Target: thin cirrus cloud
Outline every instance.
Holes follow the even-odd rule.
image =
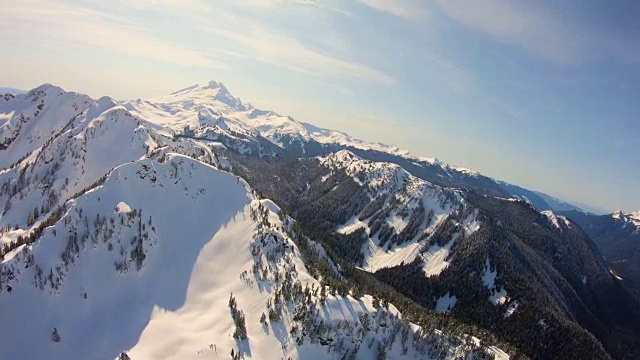
[[[358,0],[362,3],[381,12],[391,13],[390,14],[405,18],[409,18],[422,19],[428,17],[430,13],[429,9],[425,6],[424,2],[419,0]]]
[[[36,42],[44,46],[52,42],[77,45],[83,48],[98,48],[130,56],[168,63],[205,68],[227,69],[232,58],[243,58],[319,77],[346,78],[390,85],[397,82],[385,73],[354,61],[340,58],[334,54],[317,51],[292,36],[278,32],[256,21],[232,14],[223,3],[190,0],[183,2],[172,0],[135,0],[126,5],[137,10],[173,11],[179,9],[182,16],[194,15],[193,19],[202,19],[199,15],[210,12],[214,5],[221,13],[214,27],[205,21],[195,23],[202,32],[234,42],[230,47],[207,47],[199,49],[189,47],[189,43],[178,44],[163,38],[161,33],[105,11],[92,9],[80,3],[71,4],[44,2],[32,2],[26,5],[20,3],[0,9],[0,16],[7,21],[2,25],[11,33],[5,38],[14,41]],[[279,6],[316,6],[320,11],[336,9],[308,1],[263,1],[243,0],[233,4],[237,7],[249,8],[253,7],[275,9]]]
[[[45,45],[50,42],[60,42],[66,44],[73,44],[86,48],[98,48],[125,55],[169,63],[208,68],[224,68],[228,66],[215,56],[164,40],[155,33],[128,20],[111,14],[87,8],[60,3],[40,2],[30,2],[29,5],[9,6],[0,9],[0,15],[4,22],[3,26],[5,35],[9,32],[12,41],[21,40],[35,42]]]
[[[560,65],[581,63],[590,60],[597,55],[597,50],[603,50],[605,40],[594,43],[594,34],[576,24],[560,13],[544,8],[537,3],[527,3],[504,0],[437,0],[430,2],[415,0],[359,0],[359,2],[377,10],[403,18],[422,19],[439,15],[452,21],[473,33],[480,34],[492,41],[521,48],[531,54]]]
[[[254,24],[249,31],[235,31],[218,27],[203,26],[201,30],[231,41],[236,45],[240,45],[242,49],[237,52],[258,61],[295,71],[316,76],[328,76],[338,78],[350,78],[358,80],[365,80],[392,86],[396,81],[391,77],[379,71],[358,63],[340,59],[311,49],[298,40],[290,36],[276,33],[265,28],[259,28]]]
[[[484,35],[497,42],[519,47],[533,55],[538,56],[558,64],[572,64],[584,62],[593,55],[592,43],[586,35],[585,30],[580,28],[569,19],[565,17],[560,13],[546,10],[534,3],[525,4],[518,2],[499,0],[481,0],[473,1],[451,0],[436,0],[437,8],[446,16],[470,30]]]
[[[347,16],[351,15],[339,8],[308,0],[239,0],[232,3],[220,0],[207,1],[195,0],[180,1],[174,0],[135,0],[128,5],[137,9],[161,11],[173,13],[179,10],[179,15],[189,19],[195,31],[211,36],[213,40],[228,40],[223,46],[218,42],[205,52],[199,52],[195,57],[190,50],[185,52],[193,59],[189,60],[203,66],[211,65],[215,59],[217,67],[226,67],[224,61],[231,63],[234,57],[254,61],[322,78],[350,79],[389,85],[395,85],[397,80],[380,71],[343,56],[338,55],[336,51],[320,51],[312,48],[305,42],[282,31],[278,31],[263,21],[257,21],[245,13],[234,10],[267,10],[275,12],[286,9],[290,10],[300,6],[320,12]],[[323,32],[317,36],[335,45],[339,44],[344,47],[341,37],[333,40],[334,34]],[[214,8],[216,12],[216,21],[212,21],[208,15]],[[156,44],[155,48],[160,52],[162,44]]]

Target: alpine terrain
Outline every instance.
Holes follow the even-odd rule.
[[[45,359],[515,359],[640,359],[640,303],[628,291],[638,291],[638,240],[640,215],[619,213],[597,218],[557,199],[430,158],[415,156],[392,146],[355,139],[346,134],[317,127],[271,111],[258,109],[232,95],[224,85],[214,81],[148,100],[116,101],[107,97],[96,99],[46,84],[22,94],[8,92],[0,95],[0,318],[0,358]]]
[[[605,258],[616,278],[626,285],[635,296],[640,300],[640,212],[625,213],[621,211],[606,215],[595,215],[579,211],[567,211],[561,213],[579,224],[591,237]]]

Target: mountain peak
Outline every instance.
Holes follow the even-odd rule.
[[[229,107],[226,111],[246,111],[252,109],[252,105],[244,104],[240,98],[233,96],[223,83],[211,80],[205,85],[195,84],[172,93],[167,97],[158,98],[164,102],[168,100],[175,103],[180,102],[186,103],[188,109],[195,104],[206,107],[213,108],[217,107],[216,102],[221,103]]]
[[[203,88],[214,89],[219,89],[220,91],[228,93],[228,90],[224,84],[220,82],[214,81],[216,80],[212,80]]]
[[[631,224],[635,226],[636,227],[640,227],[640,211],[627,213],[621,210],[618,210],[611,215],[611,217],[620,221],[625,225],[622,226],[626,226],[627,224]]]
[[[31,90],[27,93],[31,96],[41,94],[52,94],[59,95],[65,92],[62,88],[59,87],[49,83],[45,83]]]

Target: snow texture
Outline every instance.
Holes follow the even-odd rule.
[[[0,326],[5,330],[1,338],[0,358],[51,359],[112,359],[125,350],[132,359],[186,359],[227,358],[232,351],[250,359],[338,359],[353,351],[357,359],[375,359],[381,346],[393,360],[433,358],[426,339],[435,337],[445,344],[447,358],[467,357],[466,349],[437,332],[425,334],[415,325],[407,322],[392,304],[388,309],[374,307],[374,298],[333,295],[308,273],[287,228],[293,219],[282,220],[278,206],[270,200],[255,198],[248,184],[228,171],[215,152],[227,145],[199,138],[224,132],[245,145],[261,134],[273,141],[285,134],[370,147],[343,134],[321,129],[257,109],[232,96],[221,83],[212,82],[205,86],[194,86],[154,100],[118,103],[107,97],[96,100],[46,84],[23,95],[4,95],[0,100],[0,143],[4,148],[0,163],[1,202],[6,204],[1,217],[0,244],[10,244],[36,233],[33,244],[21,245],[6,254],[0,264]],[[458,192],[448,192],[409,176],[404,170],[378,164],[366,183],[392,190],[404,187],[399,203],[412,209],[420,203],[435,214],[431,224],[421,223],[421,231],[432,229],[464,201]],[[424,243],[415,239],[383,251],[376,242],[377,234],[370,234],[369,271],[415,259]],[[448,312],[455,306],[456,297],[448,293],[437,300],[436,312]],[[403,231],[406,219],[396,211],[385,220],[396,231]],[[367,222],[354,217],[339,230],[348,233],[361,226],[370,232]],[[173,137],[187,127],[195,131],[192,138]],[[246,326],[246,336],[238,333],[238,313]],[[477,229],[472,218],[465,222],[465,232]],[[312,249],[329,260],[319,244],[311,243]],[[270,314],[268,321],[259,321],[265,312]],[[337,274],[340,268],[329,262]],[[236,307],[230,310],[231,297]],[[298,293],[284,295],[296,288]],[[301,328],[312,334],[302,335]]]

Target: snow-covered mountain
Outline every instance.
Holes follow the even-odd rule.
[[[576,222],[588,233],[606,259],[608,264],[618,277],[622,279],[626,286],[630,288],[639,300],[640,298],[640,211],[636,212],[626,213],[621,210],[607,215],[595,215],[578,211],[559,212],[564,216]]]
[[[343,171],[361,186],[361,190],[369,200],[364,207],[355,213],[343,224],[338,226],[337,231],[342,234],[351,234],[360,229],[364,230],[368,240],[363,246],[363,259],[361,265],[363,269],[372,272],[385,268],[411,263],[418,258],[422,260],[425,271],[428,276],[439,274],[447,265],[446,258],[455,240],[454,236],[442,247],[437,244],[428,247],[430,238],[436,228],[452,217],[460,217],[464,234],[469,235],[477,230],[478,224],[475,220],[474,211],[468,207],[461,192],[439,187],[412,175],[396,164],[369,161],[361,158],[347,150],[342,150],[319,158],[321,164],[333,171]]]
[[[186,88],[166,96],[148,100],[127,101],[122,104],[133,113],[151,122],[168,127],[176,133],[183,133],[186,126],[196,134],[201,134],[207,130],[222,132],[227,134],[240,133],[248,135],[253,134],[259,134],[281,147],[286,147],[296,140],[307,142],[311,140],[324,144],[338,144],[367,150],[372,149],[407,156],[408,152],[380,143],[367,142],[353,138],[341,132],[319,128],[309,124],[299,122],[288,116],[283,116],[271,111],[259,110],[249,104],[245,104],[238,98],[233,96],[223,84],[212,81],[204,86],[196,85]],[[427,161],[435,163],[435,159],[423,158]]]
[[[96,359],[130,358],[135,359],[236,358],[349,359],[392,358],[396,359],[509,357],[503,352],[463,333],[452,335],[431,327],[421,327],[406,320],[398,309],[371,296],[327,286],[315,268],[307,263],[309,254],[334,267],[321,245],[307,239],[295,222],[270,201],[259,197],[244,180],[227,171],[232,166],[215,153],[259,139],[254,129],[218,117],[227,110],[236,114],[254,111],[217,85],[216,95],[209,99],[220,113],[199,109],[161,121],[106,98],[96,100],[46,84],[23,95],[3,95],[0,111],[7,120],[0,127],[2,167],[0,174],[0,200],[4,205],[0,219],[1,262],[0,267],[0,327],[8,330],[1,335],[0,358],[51,359],[91,358]],[[220,130],[225,137],[237,135],[238,142],[215,142],[208,137]],[[173,105],[186,109],[197,106],[198,98],[185,97]],[[195,131],[190,137],[173,136],[187,125]]]
[[[590,332],[597,333],[603,340],[608,337],[601,322],[615,318],[620,322],[624,316],[618,305],[632,311],[634,306],[589,239],[576,224],[552,213],[541,214],[526,201],[489,197],[458,189],[445,189],[412,176],[396,164],[367,161],[346,150],[315,158],[301,158],[276,161],[266,158],[235,156],[231,150],[221,153],[258,191],[282,204],[338,260],[342,269],[359,279],[371,276],[389,285],[426,308],[466,319],[475,319],[476,323],[517,342],[537,358],[569,358],[582,356],[575,348],[590,348],[592,358],[609,357]],[[531,337],[545,337],[546,326],[572,336],[544,345],[527,341]],[[602,303],[617,304],[605,314],[598,308]],[[545,326],[537,324],[542,319]]]
[[[133,359],[166,359],[226,356],[234,349],[242,355],[263,358],[324,358],[328,351],[338,357],[353,352],[361,358],[373,358],[383,346],[393,358],[415,359],[429,354],[426,340],[420,340],[418,328],[401,320],[395,308],[374,308],[371,296],[358,299],[327,294],[306,271],[296,246],[288,236],[272,202],[252,198],[244,181],[186,157],[171,154],[164,163],[142,160],[120,166],[112,172],[103,184],[67,204],[68,210],[56,224],[46,229],[32,247],[15,250],[3,264],[1,308],[9,310],[0,312],[0,324],[12,330],[3,336],[2,357],[41,358],[113,358],[125,348]],[[364,320],[370,316],[371,322],[386,323],[385,329],[371,330]],[[242,323],[246,333],[232,337],[238,326],[234,321]],[[406,340],[393,341],[393,332],[406,333]],[[468,352],[452,346],[452,354]],[[228,310],[229,298],[234,298],[234,308]],[[268,320],[260,321],[262,314],[269,314]]]
[[[5,168],[42,146],[49,139],[64,128],[74,117],[86,109],[91,103],[91,99],[87,96],[74,93],[65,92],[60,88],[46,84],[30,91],[25,95],[18,95],[7,93],[0,96],[0,113],[4,121],[0,128],[0,149],[4,150],[0,162],[0,168]],[[37,121],[45,118],[47,121]],[[14,142],[14,146],[8,146]]]
[[[0,87],[0,94],[12,93],[13,94],[23,94],[27,92],[21,89],[10,87]]]
[[[621,209],[610,216],[615,219],[619,220],[623,225],[623,227],[627,226],[631,226],[635,228],[637,232],[640,227],[640,211],[628,213],[624,213]]]
[[[134,114],[153,123],[170,128],[173,133],[211,139],[228,137],[237,141],[240,137],[246,141],[242,146],[246,152],[261,150],[251,149],[250,142],[256,142],[256,137],[262,137],[290,153],[295,153],[300,156],[311,157],[341,150],[347,149],[368,160],[392,162],[398,164],[413,175],[438,185],[469,188],[495,196],[512,197],[532,202],[540,210],[565,210],[578,208],[546,195],[492,179],[470,169],[453,166],[435,158],[416,156],[396,147],[380,143],[360,140],[341,132],[317,127],[271,111],[257,109],[233,96],[223,84],[213,81],[203,86],[195,85],[166,96],[148,100],[127,101],[122,104]]]
[[[323,129],[243,103],[218,82],[193,86],[160,98],[118,102],[106,97],[96,100],[46,84],[23,95],[7,94],[0,99],[0,166],[0,244],[0,326],[14,331],[0,340],[0,357],[43,358],[199,358],[216,357],[284,359],[393,359],[509,357],[499,347],[524,358],[629,358],[640,331],[635,327],[638,309],[589,239],[571,217],[550,211],[548,202],[531,192],[434,159],[416,157],[390,146],[358,140],[339,132]]]

